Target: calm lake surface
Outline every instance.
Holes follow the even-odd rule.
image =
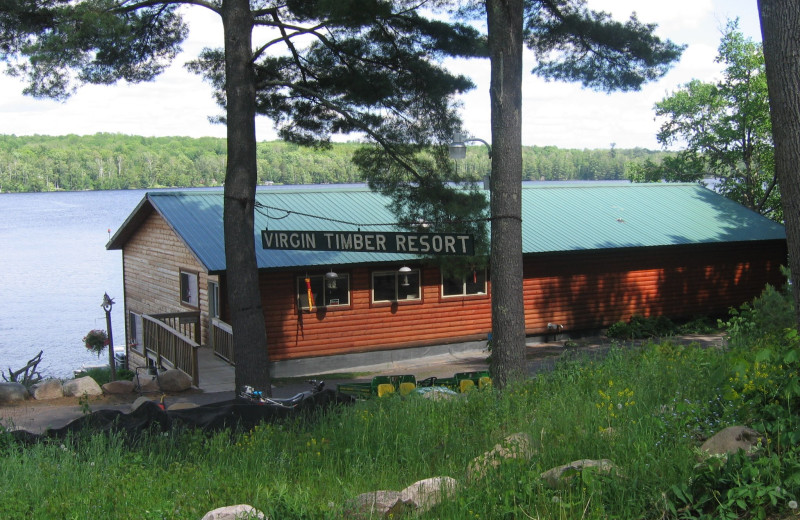
[[[107,361],[107,350],[99,358],[85,349],[82,339],[90,329],[106,329],[105,314],[101,306],[105,291],[116,303],[112,310],[112,330],[116,345],[124,344],[124,315],[121,252],[104,249],[110,234],[115,232],[143,197],[146,190],[0,194],[0,369],[7,378],[9,369],[18,370],[40,351],[44,351],[39,368],[43,375],[67,377],[84,363],[95,364]]]

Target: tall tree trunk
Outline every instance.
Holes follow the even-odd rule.
[[[492,331],[493,335],[492,372],[496,384],[502,388],[512,381],[525,377],[525,322],[522,286],[523,275],[522,268],[521,198],[522,194],[521,111],[523,0],[488,0],[486,4],[491,65],[491,130],[493,147],[491,181],[491,237]]]
[[[236,365],[235,374],[235,387],[237,391],[244,385],[250,385],[271,396],[271,391],[265,322],[259,287],[259,276],[255,253],[254,214],[257,173],[257,162],[255,124],[255,79],[251,64],[252,52],[251,40],[253,21],[248,0],[223,0],[222,17],[224,30],[227,108],[227,144],[228,160],[224,190],[224,225],[228,302],[230,307]]]
[[[768,87],[773,137],[775,148],[775,168],[780,189],[787,235],[791,276],[797,323],[800,328],[800,169],[800,82],[800,10],[800,3],[796,0],[758,0],[758,4]]]

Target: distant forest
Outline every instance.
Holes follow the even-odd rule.
[[[0,135],[0,192],[31,192],[65,190],[69,191],[144,188],[221,186],[224,180],[226,160],[226,140],[220,138],[146,137],[102,133],[89,136],[26,136]],[[349,162],[353,152],[361,145],[357,143],[335,143],[330,150],[317,150],[277,141],[258,143],[258,184],[326,184],[361,182],[357,169]],[[617,180],[626,178],[626,165],[649,158],[657,162],[664,153],[640,148],[626,149],[584,150],[526,146],[523,150],[523,180]],[[489,171],[489,160],[484,145],[469,147],[467,159],[459,167],[477,174]]]

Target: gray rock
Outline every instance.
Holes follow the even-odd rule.
[[[29,397],[29,393],[25,386],[20,383],[14,382],[2,382],[0,385],[0,404],[8,404],[23,401]]]
[[[444,476],[420,480],[401,491],[401,500],[407,504],[412,504],[413,508],[420,512],[424,512],[438,505],[444,499],[450,496],[456,492],[458,485],[457,481],[450,477]]]
[[[607,474],[617,470],[612,461],[605,459],[598,460],[582,459],[557,467],[553,468],[541,474],[541,478],[552,488],[557,488],[562,486],[578,475],[587,470],[590,470],[599,473]]]
[[[36,384],[31,387],[31,393],[34,399],[39,400],[44,400],[62,398],[64,395],[63,387],[61,381],[56,379],[49,379]]]
[[[246,520],[255,519],[266,520],[264,513],[246,504],[240,504],[238,505],[221,507],[208,512],[203,516],[201,520]]]
[[[181,392],[190,389],[192,385],[192,379],[182,371],[177,369],[169,369],[159,375],[159,381],[162,391],[169,392]]]
[[[354,519],[386,518],[395,517],[400,517],[414,509],[414,504],[404,500],[401,492],[380,490],[359,495],[348,504],[345,518]]]
[[[498,444],[491,450],[472,460],[467,469],[467,476],[469,480],[479,479],[485,476],[488,469],[498,467],[504,459],[517,458],[528,460],[533,456],[534,452],[531,446],[531,440],[528,434],[522,433],[515,433],[505,438],[502,443]]]
[[[64,396],[69,397],[79,397],[84,395],[84,394],[92,396],[97,395],[102,395],[102,389],[93,378],[89,376],[83,377],[67,381],[63,385]]]
[[[131,381],[125,381],[122,380],[118,381],[114,381],[106,383],[102,386],[102,391],[106,394],[127,394],[132,393],[135,389],[135,384]]]
[[[751,454],[756,450],[759,444],[763,440],[764,435],[750,428],[743,426],[732,426],[722,430],[710,438],[701,446],[700,451],[710,456],[719,456],[736,452],[740,449],[744,450],[746,453]]]

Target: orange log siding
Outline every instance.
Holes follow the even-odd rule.
[[[778,285],[783,282],[779,267],[787,255],[785,242],[777,241],[754,244],[723,244],[537,255],[525,257],[523,286],[527,334],[546,334],[548,322],[563,324],[566,330],[584,330],[605,327],[635,314],[686,317],[697,315],[720,315],[759,294],[767,283]],[[350,275],[351,306],[299,313],[296,301],[296,278],[304,273],[262,273],[261,284],[271,360],[291,359],[484,339],[491,328],[491,305],[489,294],[459,298],[440,298],[440,272],[434,267],[422,267],[422,297],[421,301],[371,305],[370,300],[371,268],[362,266],[334,270]]]

